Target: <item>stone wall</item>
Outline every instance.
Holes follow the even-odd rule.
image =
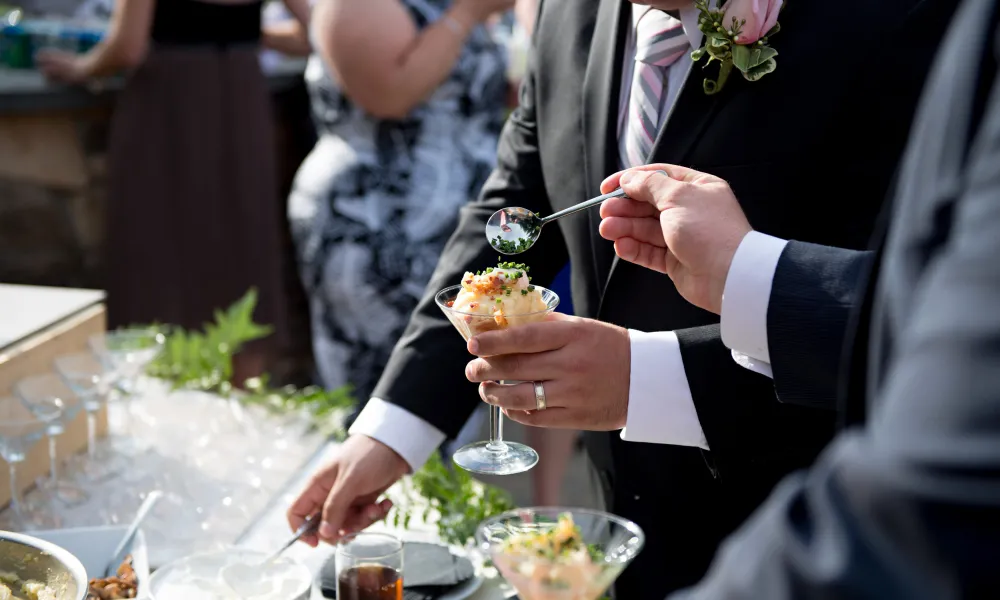
[[[35,183],[0,178],[0,282],[62,286],[100,289],[102,285],[102,255],[104,236],[104,208],[106,199],[107,164],[105,150],[107,113],[78,120],[80,134],[86,154],[87,186],[76,190],[54,188]]]

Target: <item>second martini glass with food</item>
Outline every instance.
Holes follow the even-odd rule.
[[[542,321],[558,307],[559,297],[552,291],[530,283],[529,267],[522,264],[501,262],[497,267],[476,273],[468,272],[464,275],[461,284],[446,288],[437,294],[435,301],[466,341],[481,333]],[[513,474],[527,471],[538,462],[538,454],[533,449],[523,444],[503,440],[502,415],[499,407],[490,406],[490,440],[467,445],[454,454],[453,460],[461,467],[472,472],[486,474]],[[502,382],[508,384],[514,384],[519,382]]]

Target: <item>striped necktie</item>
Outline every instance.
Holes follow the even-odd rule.
[[[651,152],[660,124],[660,113],[666,88],[668,68],[691,49],[680,21],[660,10],[650,8],[639,19],[636,30],[636,52],[625,133],[620,143],[620,152],[623,165],[629,167],[645,164]]]

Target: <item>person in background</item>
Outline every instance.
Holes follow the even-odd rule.
[[[36,58],[40,69],[51,80],[75,84],[128,71],[127,85],[118,98],[110,131],[107,259],[108,327],[155,322],[198,328],[253,287],[260,293],[256,320],[274,325],[281,333],[282,299],[279,234],[282,222],[278,199],[269,92],[257,58],[261,39],[261,1],[118,0],[105,39],[83,56],[53,50],[41,51]],[[238,357],[236,380],[261,372],[272,346],[257,344]],[[306,0],[285,0],[290,10],[302,24],[309,20]]]
[[[320,141],[300,167],[289,199],[288,214],[297,249],[301,278],[310,303],[314,354],[322,384],[331,388],[351,384],[359,400],[368,398],[431,275],[444,244],[456,226],[459,208],[475,197],[495,163],[496,147],[504,113],[506,54],[483,25],[492,15],[511,9],[515,0],[319,0],[314,7],[311,38],[316,51],[306,71]]]

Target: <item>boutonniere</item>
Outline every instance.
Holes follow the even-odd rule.
[[[777,19],[784,0],[727,0],[719,11],[710,10],[708,0],[694,0],[699,12],[699,28],[705,35],[705,45],[691,53],[691,58],[696,62],[707,56],[706,68],[716,61],[720,62],[720,70],[717,79],[706,78],[703,83],[705,93],[711,95],[721,91],[735,66],[748,81],[756,81],[777,69],[775,58],[779,53],[769,45],[769,38],[781,29]]]

